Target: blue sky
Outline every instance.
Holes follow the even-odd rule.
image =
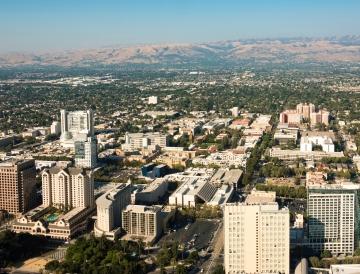
[[[203,0],[73,0],[0,0],[0,52],[19,51],[41,51],[82,48],[92,48],[106,46],[157,43],[200,42],[249,38],[288,37],[309,36],[314,37],[340,35],[360,35],[360,0],[354,0]]]

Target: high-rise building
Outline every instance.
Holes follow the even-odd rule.
[[[127,234],[128,237],[138,238],[143,239],[144,242],[151,242],[159,236],[162,230],[163,226],[161,220],[161,206],[154,206],[132,205],[128,205],[122,213],[122,227]]]
[[[94,123],[93,112],[92,110],[82,111],[73,111],[69,112],[65,110],[61,110],[61,135],[60,140],[62,145],[66,147],[74,148],[75,141],[87,141],[87,138],[94,136]]]
[[[51,134],[55,134],[57,135],[61,133],[61,126],[60,122],[56,121],[53,121],[52,125],[51,123],[50,132]]]
[[[360,186],[350,183],[342,183],[344,184],[320,185],[312,185],[308,187],[307,194],[308,200],[307,204],[308,224],[308,239],[310,247],[319,252],[324,250],[328,250],[333,254],[353,254],[354,250],[359,244],[359,232],[360,226],[359,219],[360,210],[359,206],[360,196]]]
[[[279,209],[277,202],[251,203],[246,202],[241,204],[236,203],[226,204],[224,211],[224,231],[225,237],[224,246],[225,274],[239,273],[289,273],[290,269],[289,264],[289,211],[286,209]],[[258,200],[260,197],[255,197],[251,200]]]
[[[36,175],[35,160],[12,160],[0,162],[0,209],[13,214],[22,213],[28,211],[36,205],[36,191],[35,187],[36,181]]]
[[[94,184],[92,171],[82,169],[73,167],[63,168],[56,166],[43,170],[42,175],[42,184],[43,206],[52,206],[60,209],[67,210],[78,207],[83,208],[87,207],[92,208],[94,205]]]
[[[88,168],[92,169],[96,167],[97,161],[97,143],[96,139],[92,137],[88,137],[86,141],[75,141],[75,166],[77,167]]]
[[[63,168],[55,166],[42,172],[42,184],[43,204],[25,213],[14,221],[12,226],[12,230],[18,233],[29,233],[35,235],[41,235],[52,238],[66,240],[70,240],[88,229],[89,220],[94,210],[94,191],[92,171],[71,167]]]
[[[127,183],[128,184],[118,184],[112,189],[107,192],[101,196],[96,200],[97,212],[97,219],[95,223],[94,228],[95,235],[99,237],[103,235],[112,240],[113,240],[120,234],[121,230],[122,211],[131,203],[131,184]]]

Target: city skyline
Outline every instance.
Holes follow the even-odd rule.
[[[359,35],[360,20],[357,15],[360,5],[357,1],[305,1],[280,1],[272,2],[260,0],[254,1],[196,1],[123,1],[119,3],[115,1],[100,2],[96,1],[58,1],[49,3],[45,1],[35,1],[29,2],[18,0],[14,1],[3,1],[0,5],[0,35],[5,38],[0,46],[0,53],[13,52],[32,52],[87,48],[94,48],[119,45],[127,45],[173,43],[191,43],[252,38],[307,37],[322,37],[352,35]]]

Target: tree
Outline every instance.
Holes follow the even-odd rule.
[[[309,258],[310,265],[313,267],[321,267],[321,263],[319,258],[315,256],[313,256]]]
[[[329,250],[325,250],[321,253],[320,257],[323,258],[331,258],[332,256],[331,252]]]
[[[213,271],[212,274],[225,274],[225,271],[223,265],[218,264],[218,265],[215,266]]]
[[[187,272],[185,266],[181,264],[179,264],[176,266],[176,270],[175,273],[178,274],[186,274]]]

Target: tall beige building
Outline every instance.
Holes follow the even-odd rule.
[[[122,211],[131,203],[131,184],[129,183],[127,184],[118,184],[112,189],[108,191],[96,200],[97,212],[97,219],[94,225],[94,231],[96,236],[99,237],[104,235],[109,239],[113,240],[120,234],[121,230]]]
[[[35,206],[36,198],[36,192],[35,188],[36,180],[35,181],[36,173],[35,164],[34,160],[10,160],[8,161],[0,162],[0,210],[5,210],[8,212],[13,214],[26,212]]]
[[[226,204],[224,212],[224,222],[225,240],[224,244],[225,266],[225,274],[240,273],[289,273],[289,211],[286,209],[279,209],[277,202],[253,203],[244,202],[240,204],[236,203],[230,204]]]
[[[55,166],[49,169],[45,169],[42,173],[42,184],[43,206],[53,206],[64,210],[68,210],[79,207],[84,208],[88,207],[90,208],[94,206],[94,188],[93,175],[91,171],[80,168],[70,167],[66,168],[62,168]]]
[[[162,230],[163,226],[161,220],[161,206],[152,206],[132,205],[128,205],[126,209],[122,213],[122,228],[127,234],[128,238],[139,238],[146,242],[151,242],[157,238],[160,234]]]

